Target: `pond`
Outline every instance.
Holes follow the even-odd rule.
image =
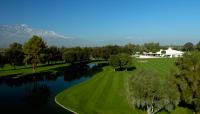
[[[80,65],[72,66],[61,72],[55,75],[50,75],[40,74],[30,76],[26,76],[21,78],[1,78],[0,81],[0,108],[1,114],[15,113],[24,114],[46,113],[47,114],[72,114],[72,113],[62,108],[55,103],[54,99],[57,94],[65,89],[82,82],[91,78],[91,76],[98,72],[102,70],[100,66],[96,64],[89,64],[85,65]]]

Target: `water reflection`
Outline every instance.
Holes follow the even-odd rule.
[[[25,92],[24,98],[23,99],[27,105],[29,105],[33,108],[42,108],[40,107],[45,106],[45,104],[47,104],[51,94],[51,92],[50,88],[46,85],[44,84],[40,85],[36,83],[35,82],[31,88],[27,88]]]
[[[88,64],[84,65],[86,64],[81,64],[77,66],[77,65],[72,66],[68,69],[64,71],[64,80],[67,81],[71,81],[77,79],[79,79],[81,77],[90,77],[96,73],[101,72],[102,70],[102,66],[103,64],[91,63],[92,64]],[[108,65],[106,64],[104,64],[104,65]]]
[[[29,75],[17,78],[9,77],[0,78],[0,84],[3,84],[4,83],[9,86],[12,87],[22,86],[22,85],[33,82],[34,81],[41,81],[45,80],[44,76],[46,75],[44,74],[35,74],[33,75]]]

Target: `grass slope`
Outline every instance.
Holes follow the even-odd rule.
[[[146,111],[142,111],[137,109],[132,109],[129,105],[127,100],[126,91],[126,83],[129,76],[131,76],[140,69],[148,69],[159,73],[163,78],[164,80],[164,77],[170,74],[170,68],[171,70],[174,66],[174,60],[172,59],[146,59],[141,61],[141,60],[136,63],[135,62],[136,70],[132,71],[124,71],[114,72],[112,68],[108,66],[104,67],[103,71],[95,75],[89,80],[75,86],[71,88],[67,89],[60,93],[56,96],[56,99],[59,103],[68,108],[71,109],[80,114],[146,114]],[[167,112],[159,112],[159,114],[164,114]],[[174,112],[174,114],[177,114],[177,112]],[[190,114],[188,113],[183,113],[186,114]],[[182,109],[178,109],[181,110],[182,112]]]

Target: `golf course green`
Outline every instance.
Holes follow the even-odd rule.
[[[136,72],[140,69],[147,69],[151,71],[153,71],[159,74],[162,78],[163,79],[170,74],[172,70],[170,69],[175,69],[175,65],[174,63],[175,59],[166,58],[158,59],[145,59],[133,60],[134,66],[137,68],[131,71],[114,71],[112,67],[108,66],[103,67],[103,71],[94,75],[92,78],[84,82],[65,90],[57,95],[55,99],[57,104],[69,110],[73,110],[75,112],[79,114],[146,114],[146,111],[144,110],[135,109],[130,106],[127,97],[127,81],[128,77],[133,76],[134,76],[135,71]],[[192,114],[192,111],[188,109],[180,107],[178,107],[171,113],[176,114]],[[168,112],[162,111],[157,114],[168,114]]]

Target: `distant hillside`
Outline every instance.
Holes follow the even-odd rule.
[[[85,41],[81,39],[68,37],[58,34],[53,31],[42,30],[40,29],[36,29],[24,24],[18,24],[14,25],[0,25],[0,47],[8,47],[9,45],[10,44],[14,42],[22,43],[22,44],[30,38],[31,36],[36,35],[41,36],[44,40],[44,41],[48,43],[48,45],[52,45],[69,47],[76,46],[84,46],[89,45],[88,41]]]

